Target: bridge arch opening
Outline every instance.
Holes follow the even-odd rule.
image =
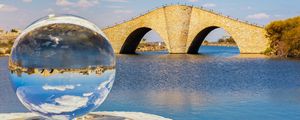
[[[166,49],[166,46],[163,40],[159,34],[157,32],[150,28],[146,27],[142,27],[135,30],[130,34],[129,34],[124,43],[120,51],[120,54],[133,54],[155,50]]]
[[[193,40],[188,49],[188,54],[211,54],[209,53],[218,54],[228,53],[235,54],[240,54],[240,51],[236,43],[236,42],[230,34],[224,29],[217,26],[210,26],[200,31]]]

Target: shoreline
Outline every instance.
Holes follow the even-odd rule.
[[[227,47],[239,47],[235,44],[229,44],[215,43],[207,43],[209,44],[204,44],[201,46],[214,46]]]
[[[149,52],[162,51],[166,51],[168,50],[166,46],[164,45],[159,46],[155,43],[143,43],[143,45],[138,47],[136,51],[137,52]],[[228,44],[224,43],[226,44],[218,43],[207,43],[209,44],[204,44],[200,46],[209,46],[224,47],[239,47],[235,44]]]
[[[125,112],[113,111],[111,112],[105,111],[101,112],[92,112],[85,116],[78,118],[74,119],[77,120],[93,120],[97,119],[114,120],[172,120],[172,119],[152,114],[145,113],[139,112]],[[0,113],[0,117],[1,119],[12,120],[43,120],[43,118],[34,113]]]
[[[9,57],[11,55],[9,54],[0,54],[0,57]]]
[[[136,50],[136,52],[151,52],[162,51],[166,51],[168,50],[165,44],[163,43],[154,43],[156,42],[152,43],[150,42],[148,43],[141,43]],[[238,46],[234,44],[230,44],[214,43],[207,43],[209,44],[204,44],[201,46],[211,46],[228,47],[236,47]],[[9,53],[7,52],[3,52],[1,53],[0,51],[0,57],[7,57],[11,55],[6,53]],[[3,47],[1,48],[0,46],[0,50],[2,49],[6,51],[10,51],[12,49],[8,47]],[[4,53],[6,54],[3,54]]]

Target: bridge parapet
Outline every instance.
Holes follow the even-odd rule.
[[[261,26],[255,23],[251,23],[248,21],[246,21],[236,18],[233,17],[228,15],[223,15],[222,13],[215,11],[212,9],[208,9],[202,6],[198,6],[183,4],[166,4],[159,7],[156,7],[152,9],[148,10],[145,12],[141,13],[136,16],[129,18],[131,19],[123,20],[122,22],[118,22],[113,25],[109,26],[107,26],[104,28],[102,29],[108,29],[112,27],[117,26],[117,25],[122,24],[126,22],[131,21],[135,19],[137,19],[142,16],[146,15],[158,9],[170,6],[184,6],[191,7],[203,10],[204,11],[210,12],[210,13],[225,17],[226,18],[228,18],[234,20],[238,22],[240,22],[254,26],[262,28],[264,28],[264,26]]]

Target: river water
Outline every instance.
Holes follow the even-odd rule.
[[[300,120],[300,60],[288,59],[273,59],[260,55],[239,55],[237,48],[231,47],[201,47],[202,55],[190,55],[178,54],[170,55],[163,52],[155,53],[145,53],[138,55],[117,55],[117,73],[115,83],[111,92],[107,100],[96,110],[105,111],[129,111],[150,113],[177,120],[277,120]],[[0,62],[0,113],[19,112],[25,112],[26,110],[18,101],[11,88],[8,78],[7,61],[8,57],[1,57]]]

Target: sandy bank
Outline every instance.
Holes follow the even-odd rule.
[[[160,116],[138,112],[93,112],[83,118],[78,118],[75,120],[170,120],[172,119],[165,118]],[[0,116],[1,120],[45,120],[33,113],[7,113],[3,114],[0,114]]]

